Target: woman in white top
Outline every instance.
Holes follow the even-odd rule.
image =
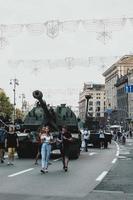
[[[53,138],[50,133],[50,130],[48,126],[46,126],[45,129],[43,127],[44,133],[40,135],[42,136],[40,136],[42,145],[41,151],[42,161],[41,160],[42,167],[41,172],[43,173],[48,172],[48,164],[50,156],[51,150],[51,143],[53,142]]]

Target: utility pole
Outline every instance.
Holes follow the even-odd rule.
[[[14,78],[15,79],[10,79],[10,85],[13,85],[13,100],[14,98],[13,105],[14,106],[13,113],[13,125],[15,125],[16,113],[16,86],[19,85],[18,79]]]

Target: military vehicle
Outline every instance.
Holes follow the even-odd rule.
[[[43,126],[49,125],[50,128],[54,138],[56,138],[57,137],[62,126],[67,126],[69,131],[71,132],[73,137],[73,141],[71,147],[71,151],[70,158],[78,158],[80,153],[80,143],[81,145],[80,138],[80,132],[78,129],[78,122],[76,116],[70,107],[69,107],[64,104],[59,105],[61,106],[51,107],[51,106],[46,104],[46,103],[43,99],[43,95],[41,91],[37,90],[33,92],[33,97],[38,100],[37,101],[36,106],[29,112],[25,118],[23,126],[23,133],[18,134],[19,136],[20,146],[18,149],[18,154],[19,158],[26,157],[35,157],[37,153],[37,149],[38,145],[37,141],[38,133],[38,129],[42,127]],[[52,145],[52,150],[58,149],[58,146],[55,144]]]
[[[85,96],[86,100],[86,105],[85,120],[83,124],[83,127],[88,129],[89,130],[90,130],[89,144],[92,144],[94,148],[95,147],[100,147],[99,131],[101,127],[100,128],[99,120],[93,117],[89,116],[88,115],[88,111],[89,101],[91,97],[90,95],[87,95]],[[108,132],[108,134],[105,130],[104,135],[105,136],[104,143],[104,147],[106,148],[108,147],[108,143],[111,143],[112,135],[112,134]]]

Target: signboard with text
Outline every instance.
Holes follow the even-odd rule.
[[[133,85],[125,85],[125,92],[128,93],[133,93]]]

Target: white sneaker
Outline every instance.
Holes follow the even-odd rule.
[[[48,169],[45,169],[45,173],[48,173]]]
[[[15,164],[11,162],[10,165],[14,165]]]

